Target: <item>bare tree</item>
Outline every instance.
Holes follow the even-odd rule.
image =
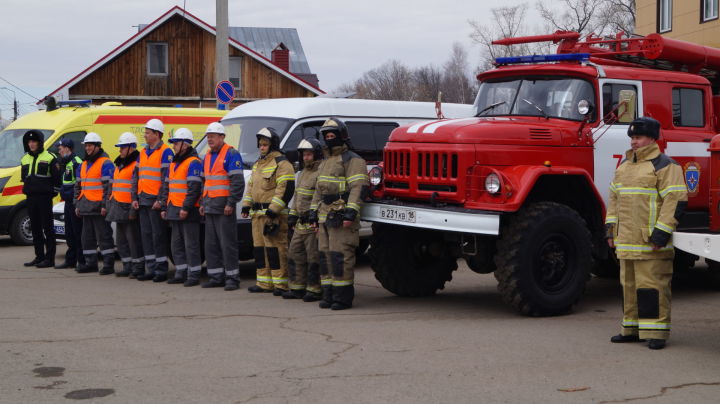
[[[621,31],[629,35],[635,33],[636,17],[636,0],[604,0],[598,15],[598,23],[605,27],[605,33],[613,34]]]
[[[598,28],[603,28],[598,26],[598,17],[600,13],[601,7],[608,0],[555,0],[554,3],[560,3],[559,5],[551,6],[546,5],[544,1],[539,1],[535,4],[541,16],[553,30],[574,31],[583,34],[593,33],[600,34],[603,32],[597,32]]]
[[[475,95],[475,80],[471,80],[467,53],[460,43],[455,42],[452,51],[450,58],[444,65],[443,84],[442,82],[443,101],[459,103],[472,103]]]
[[[411,100],[415,98],[415,90],[412,84],[413,73],[409,68],[397,60],[390,60],[379,67],[365,72],[361,78],[357,80],[352,85],[340,87],[340,91],[349,91],[356,92],[356,98],[394,100]]]
[[[415,69],[414,74],[414,79],[417,91],[417,100],[429,101],[435,99],[438,93],[442,91],[443,83],[443,72],[438,68],[432,65],[428,65]]]

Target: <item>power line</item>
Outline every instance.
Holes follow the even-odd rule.
[[[2,80],[5,82],[18,90],[34,99],[39,101],[40,99],[27,92],[21,88],[17,86],[9,81],[2,77],[0,77],[0,80]]]

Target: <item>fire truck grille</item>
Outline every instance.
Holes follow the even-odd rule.
[[[457,178],[458,172],[458,157],[456,153],[426,152],[419,152],[417,155],[417,173],[418,177],[433,179],[442,179]]]
[[[385,157],[386,171],[389,176],[400,177],[410,177],[410,153],[405,151],[385,151]]]

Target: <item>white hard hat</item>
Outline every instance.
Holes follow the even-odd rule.
[[[87,143],[102,143],[102,139],[101,138],[97,133],[93,132],[90,132],[86,134],[82,143],[84,144]]]
[[[225,130],[223,125],[219,122],[213,122],[208,125],[208,126],[205,133],[207,134],[210,133],[225,134]]]
[[[158,119],[154,118],[152,119],[151,119],[146,123],[145,128],[164,133],[164,125],[162,121]]]
[[[133,145],[137,146],[137,139],[135,135],[129,132],[125,132],[120,135],[118,142],[115,146],[117,147]]]
[[[174,132],[172,136],[168,141],[172,143],[179,141],[187,141],[188,143],[192,143],[193,141],[193,135],[191,131],[189,129],[185,128],[179,128]]]

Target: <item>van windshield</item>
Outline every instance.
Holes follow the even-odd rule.
[[[292,121],[292,119],[271,117],[243,117],[223,120],[222,123],[226,130],[225,142],[238,149],[241,155],[245,168],[252,168],[252,166],[257,160],[259,156],[257,145],[256,135],[262,128],[269,127],[274,129],[282,139]],[[205,136],[196,147],[198,153],[201,157],[204,156],[208,148]]]
[[[20,161],[25,152],[22,141],[24,135],[29,129],[8,129],[0,132],[0,150],[3,150],[0,154],[0,168],[6,168],[15,167],[20,165]],[[52,130],[41,130],[46,140],[47,140],[54,131]]]

